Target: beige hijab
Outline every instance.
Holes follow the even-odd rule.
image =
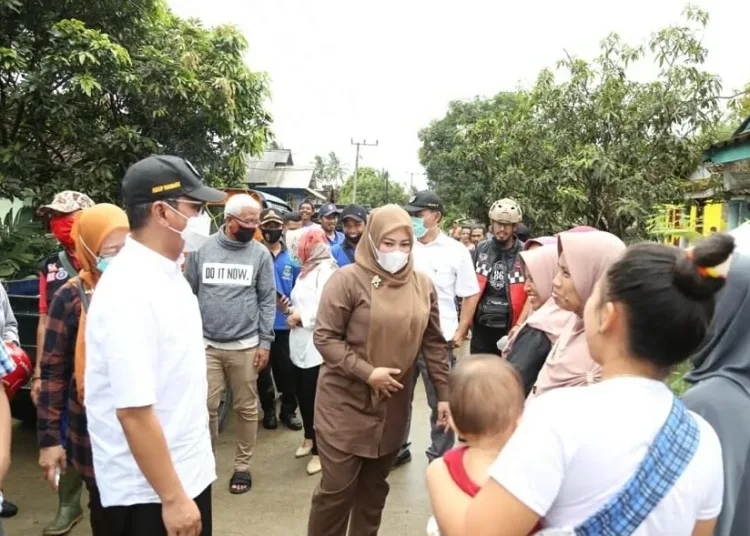
[[[370,276],[371,302],[371,313],[367,346],[367,354],[372,366],[399,368],[403,375],[411,368],[421,347],[423,334],[427,326],[431,308],[430,297],[432,286],[427,276],[414,271],[413,253],[409,253],[408,264],[396,274],[390,274],[379,265],[373,245],[377,247],[384,236],[402,227],[412,236],[411,218],[401,207],[391,204],[373,210],[369,215],[362,242],[356,249],[355,263]]]
[[[556,388],[586,385],[597,382],[600,378],[600,369],[590,356],[585,336],[582,318],[576,316],[575,321],[566,327],[553,347],[540,373],[530,398]],[[620,239],[609,233],[598,231],[597,232],[579,233],[565,232],[558,236],[558,252],[564,253],[573,283],[580,298],[585,303],[592,294],[598,280],[615,261],[622,255],[626,248]]]

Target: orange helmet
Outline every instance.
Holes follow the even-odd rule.
[[[8,399],[11,400],[21,387],[27,384],[32,375],[33,369],[31,361],[25,351],[18,346],[7,341],[3,341],[3,349],[9,356],[16,365],[15,369],[2,378],[2,383],[7,395]]]

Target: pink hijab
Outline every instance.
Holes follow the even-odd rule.
[[[530,399],[555,388],[587,385],[596,382],[600,379],[600,369],[590,356],[584,332],[583,319],[573,314],[574,321],[566,324],[553,347],[540,373]],[[566,232],[558,235],[559,251],[565,255],[573,283],[580,298],[585,303],[592,294],[598,280],[606,271],[625,251],[626,247],[620,239],[609,233],[597,231],[580,233]]]
[[[529,251],[524,251],[520,253],[527,270],[531,276],[533,283],[540,298],[544,303],[540,308],[532,312],[527,319],[519,328],[509,340],[502,352],[503,356],[507,357],[510,353],[515,337],[521,330],[527,324],[536,329],[545,332],[553,343],[557,340],[558,335],[573,315],[554,306],[557,310],[538,318],[537,322],[531,323],[538,312],[545,308],[551,299],[552,285],[556,270],[558,254],[556,245],[545,245],[539,248]]]
[[[528,240],[524,243],[523,250],[526,251],[533,245],[545,246],[548,245],[556,245],[557,241],[555,237],[551,236],[543,236],[541,237],[533,238]]]
[[[301,272],[299,277],[304,278],[319,264],[328,259],[332,259],[329,243],[323,230],[319,228],[314,228],[305,232],[300,239],[297,248],[297,256],[302,264]]]
[[[553,245],[545,245],[530,251],[524,251],[520,253],[527,270],[530,274],[537,292],[542,302],[546,302],[551,297],[552,289],[552,283],[555,276],[558,254],[556,243]]]

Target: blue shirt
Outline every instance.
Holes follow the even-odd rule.
[[[16,364],[7,352],[4,343],[0,340],[0,378],[4,377],[14,371],[16,367]]]
[[[282,245],[282,249],[274,259],[274,268],[276,291],[286,297],[290,298],[292,290],[301,269],[293,264],[292,257],[286,247]],[[286,317],[277,304],[275,320],[274,318],[274,331],[284,331],[289,329],[286,322]]]
[[[355,248],[348,241],[344,240],[340,243],[335,245],[331,248],[331,253],[338,266],[341,267],[354,263]]]
[[[336,238],[332,239],[326,234],[326,238],[332,247],[339,244],[343,243],[345,240],[345,236],[342,232],[338,231],[334,231],[335,233],[335,237]]]

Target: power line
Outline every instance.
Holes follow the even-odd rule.
[[[410,187],[410,194],[413,190],[413,182],[414,176],[426,176],[427,174],[423,172],[407,172],[410,176],[409,189]]]
[[[355,145],[356,147],[355,165],[353,187],[352,199],[352,203],[356,203],[357,188],[358,174],[359,160],[360,146],[365,146],[378,147],[378,139],[373,143],[369,143],[364,139],[360,141],[355,142],[353,138],[351,138],[351,145]]]

